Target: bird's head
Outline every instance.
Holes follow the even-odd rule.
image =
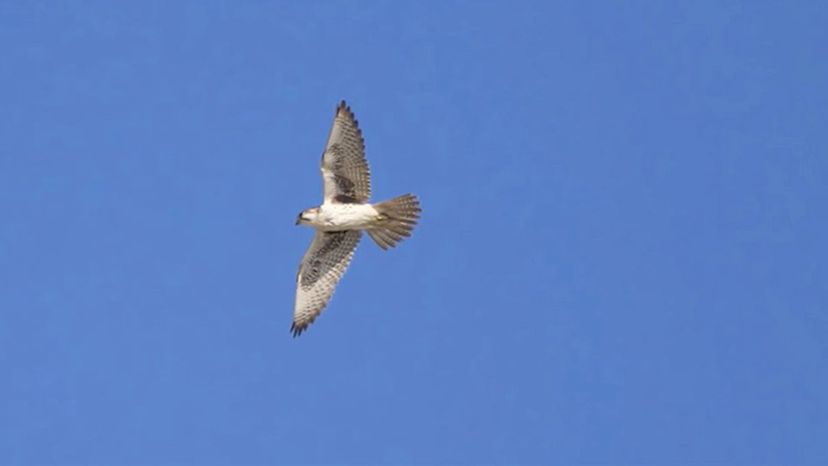
[[[315,207],[316,208],[310,208],[303,211],[297,216],[296,225],[305,224],[309,224],[313,222],[317,218],[319,213],[319,209]]]

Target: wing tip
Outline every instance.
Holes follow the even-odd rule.
[[[358,138],[364,154],[364,147],[365,149],[364,137],[361,129],[359,125],[359,121],[349,105],[348,105],[343,98],[338,105],[335,114],[335,118],[341,114],[345,114],[348,119],[353,123],[355,131],[357,132]],[[324,157],[324,151],[323,154]]]
[[[302,324],[298,324],[294,321],[291,325],[291,329],[290,330],[292,333],[294,338],[295,338],[301,335],[307,328],[309,324],[307,323]]]
[[[342,99],[337,106],[336,110],[336,114],[342,111],[345,111],[352,114],[351,110],[345,99]]]
[[[342,99],[337,106],[336,110],[336,114],[345,113],[353,120],[355,124],[358,124],[354,113],[351,108],[346,102],[346,100]]]

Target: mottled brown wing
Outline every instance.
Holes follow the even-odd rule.
[[[291,328],[294,336],[298,336],[309,326],[328,304],[337,284],[349,265],[361,237],[361,231],[323,232],[317,231],[309,248],[302,260],[297,277],[297,286],[293,322]]]
[[[363,203],[368,201],[371,195],[370,172],[365,156],[364,141],[356,119],[350,109],[343,100],[337,107],[333,123],[321,161],[321,169],[323,180],[323,197],[326,202],[356,202]]]

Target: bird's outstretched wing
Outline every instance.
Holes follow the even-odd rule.
[[[294,314],[291,330],[294,336],[298,336],[310,325],[326,306],[332,295],[338,282],[349,265],[361,236],[361,231],[323,232],[317,231],[309,248],[302,259],[297,276],[297,284]]]
[[[325,202],[367,202],[370,197],[371,192],[369,167],[365,158],[364,140],[353,113],[343,100],[337,107],[332,127],[322,156],[321,167],[323,182],[323,195]]]

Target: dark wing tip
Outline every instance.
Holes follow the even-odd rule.
[[[350,106],[346,102],[345,100],[341,100],[337,107],[336,112],[338,114],[342,112],[346,113],[355,124],[359,123],[356,119],[355,115]]]
[[[297,325],[296,321],[291,324],[291,331],[293,334],[294,338],[299,336],[300,335],[307,329],[308,325],[307,323],[298,325]]]
[[[345,100],[342,100],[337,107],[336,114],[343,113],[347,114],[350,119],[357,123],[355,116],[352,110]]]
[[[364,153],[364,139],[361,128],[359,126],[359,122],[356,117],[350,106],[346,104],[346,102],[343,98],[337,107],[336,111],[336,115],[343,113],[350,119],[354,126],[356,132]]]

